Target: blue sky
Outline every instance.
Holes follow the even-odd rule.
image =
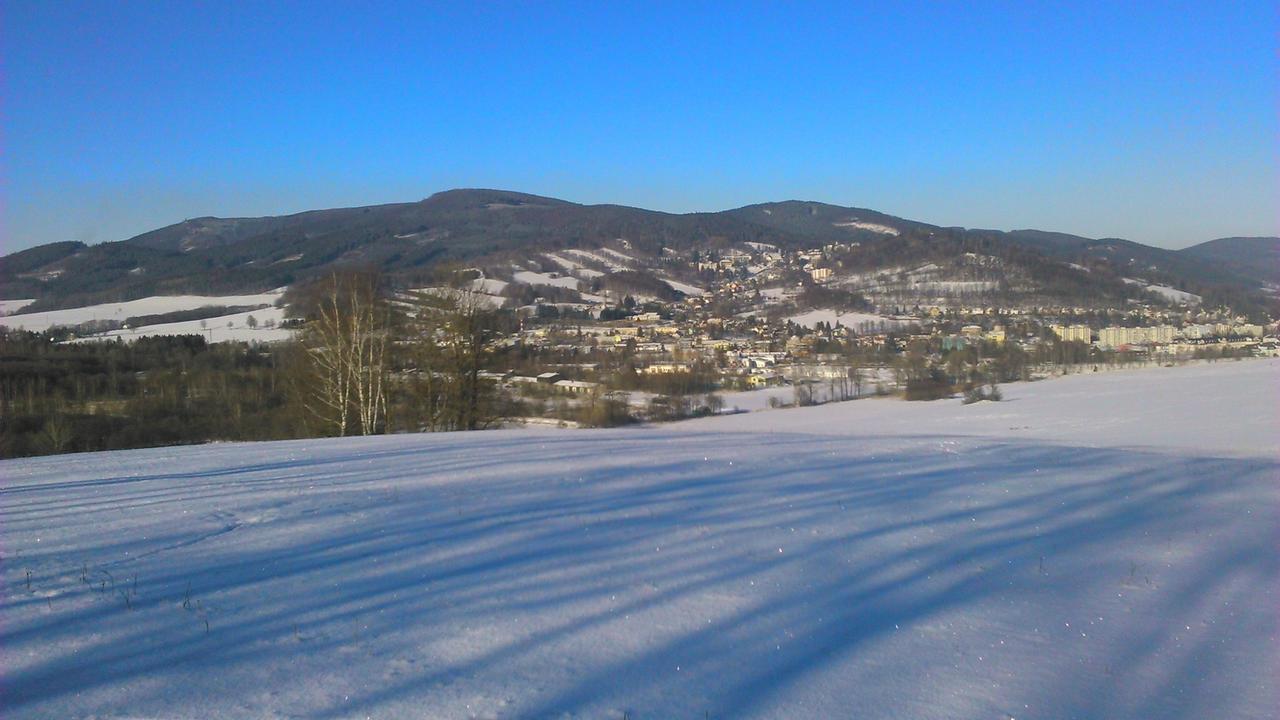
[[[1032,227],[1178,247],[1226,235],[1278,234],[1277,13],[1273,3],[732,3],[452,3],[6,2],[0,24],[4,252],[56,240],[112,241],[197,215],[249,216],[413,200],[453,187],[497,187],[590,203],[611,202],[671,211],[716,210],[769,200],[810,199],[869,208],[932,223],[1006,229]]]

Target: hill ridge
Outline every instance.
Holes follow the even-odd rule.
[[[1197,292],[1218,285],[1249,293],[1270,279],[1236,257],[1215,258],[1217,249],[1240,245],[1211,241],[1177,252],[1120,239],[1096,239],[1037,229],[1002,231],[933,225],[869,209],[796,199],[752,204],[715,212],[671,213],[618,204],[587,204],[510,190],[483,188],[456,188],[439,191],[417,201],[319,209],[270,217],[193,217],[119,241],[99,244],[53,243],[13,253],[0,260],[0,298],[36,298],[44,308],[174,293],[212,294],[266,290],[297,282],[343,262],[377,267],[408,282],[422,281],[442,263],[536,264],[542,254],[570,248],[598,249],[622,239],[642,263],[659,265],[666,252],[711,251],[760,242],[791,251],[847,243],[878,250],[886,263],[901,257],[956,257],[965,252],[991,253],[1081,267],[1106,266],[1114,276],[1132,276]]]

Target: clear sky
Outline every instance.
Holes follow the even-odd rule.
[[[588,203],[611,202],[671,211],[716,210],[770,200],[809,199],[870,208],[931,223],[1005,229],[1032,227],[1178,247],[1227,235],[1278,234],[1277,4],[1265,2],[764,3],[457,3],[65,2],[3,0],[0,9],[2,68],[3,251],[59,240],[111,241],[198,215],[249,216],[418,199],[451,187],[501,187]]]

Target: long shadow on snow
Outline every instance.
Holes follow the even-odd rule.
[[[1133,468],[1135,453],[1026,444],[985,445],[958,458],[945,454],[844,456],[837,440],[821,458],[804,457],[710,472],[697,459],[606,465],[590,438],[561,443],[539,437],[504,448],[485,446],[484,461],[471,458],[475,445],[436,443],[431,453],[465,455],[389,474],[370,467],[363,480],[394,483],[439,472],[479,471],[523,461],[535,469],[524,478],[475,488],[425,487],[403,490],[393,509],[372,509],[377,525],[342,526],[339,534],[296,538],[271,550],[230,548],[187,559],[184,567],[147,578],[158,598],[135,614],[138,626],[108,642],[82,647],[75,657],[54,658],[6,678],[8,708],[36,710],[40,703],[99,686],[170,671],[192,661],[233,666],[253,663],[264,654],[322,653],[360,640],[343,631],[357,621],[373,636],[395,633],[404,618],[446,634],[459,625],[492,623],[506,614],[609,604],[608,610],[579,610],[477,657],[377,687],[321,715],[363,713],[426,697],[441,682],[519,665],[632,615],[668,608],[712,592],[735,594],[743,606],[707,624],[652,641],[643,650],[587,672],[538,698],[522,698],[517,715],[535,717],[621,704],[644,712],[668,695],[705,697],[707,707],[688,710],[741,717],[887,635],[984,601],[1032,602],[1043,589],[1034,569],[1038,558],[1069,558],[1079,578],[1073,592],[1082,600],[1124,579],[1080,559],[1097,556],[1099,567],[1124,562],[1106,557],[1107,547],[1181,535],[1178,519],[1277,473],[1274,462],[1141,454],[1137,472],[1105,471],[1108,466]],[[1176,623],[1226,583],[1233,593],[1265,592],[1275,584],[1276,566],[1265,546],[1221,547],[1176,593],[1151,595],[1158,610]],[[103,603],[44,622],[3,629],[4,646],[82,632],[123,610]],[[1172,717],[1162,699],[1172,686],[1193,695],[1208,675],[1190,655],[1154,689],[1135,691],[1128,704]],[[232,608],[207,637],[191,632],[191,619],[170,609],[176,592],[190,581],[195,595]],[[569,458],[596,459],[577,494],[554,467]],[[239,476],[298,465],[279,462],[189,475],[234,484]],[[1163,634],[1150,630],[1129,655],[1162,651]],[[1111,681],[1118,682],[1145,657],[1116,657]],[[986,486],[1014,480],[1022,483],[1017,493],[995,493]],[[1083,714],[1105,707],[1085,693],[1079,705]],[[814,442],[769,439],[779,450]],[[725,673],[724,657],[738,657],[739,673]],[[819,534],[796,540],[795,528],[819,528]],[[686,442],[693,448],[716,442],[702,434]],[[551,444],[550,456],[530,456],[531,447]],[[386,453],[383,459],[427,452],[419,448]],[[1082,479],[1065,485],[1060,475],[1074,470]],[[337,455],[313,467],[353,461]],[[1165,470],[1171,463],[1185,466],[1172,478]],[[281,593],[278,583],[307,589]],[[361,472],[341,472],[358,485]],[[753,578],[760,591],[741,590]],[[1058,478],[1039,484],[1039,472]],[[311,580],[336,575],[345,582]],[[1062,682],[1084,682],[1078,672]],[[788,552],[767,551],[783,542]]]

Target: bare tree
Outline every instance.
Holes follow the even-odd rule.
[[[308,387],[304,388],[305,405],[309,412],[341,437],[357,432],[366,435],[381,432],[386,423],[388,366],[387,351],[392,325],[392,308],[383,295],[379,276],[372,272],[345,271],[333,273],[318,283],[302,338],[309,366]]]
[[[411,310],[406,344],[414,379],[411,386],[418,410],[420,427],[429,430],[476,430],[490,426],[499,418],[494,383],[480,376],[490,354],[489,344],[494,332],[495,313],[490,298],[472,290],[463,279],[451,278],[448,285],[405,294],[405,299]]]

